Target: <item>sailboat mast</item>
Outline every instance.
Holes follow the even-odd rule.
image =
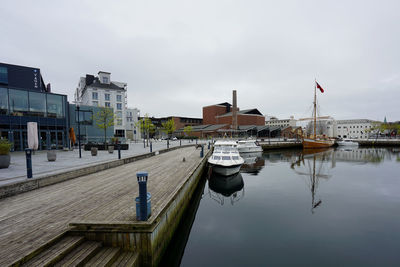
[[[316,81],[315,79],[314,90],[314,113],[313,111],[314,115],[314,140],[316,140]]]

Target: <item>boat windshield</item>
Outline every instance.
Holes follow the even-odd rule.
[[[237,148],[233,147],[223,146],[216,146],[214,150],[214,152],[219,152],[226,153],[233,152],[237,152]]]

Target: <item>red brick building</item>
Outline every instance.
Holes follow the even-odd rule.
[[[232,126],[233,122],[232,105],[226,102],[220,104],[203,107],[203,124],[227,124]],[[261,126],[265,125],[265,118],[259,110],[257,109],[238,110],[237,113],[237,126],[244,125],[252,125]]]

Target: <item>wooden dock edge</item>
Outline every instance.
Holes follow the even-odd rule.
[[[34,178],[28,179],[24,181],[16,182],[0,186],[0,199],[8,197],[43,187],[79,177],[112,168],[116,167],[136,161],[147,158],[170,151],[186,147],[195,146],[195,144],[191,144],[187,145],[184,145],[161,150],[153,152],[125,158],[121,159],[112,160],[107,162],[103,162],[89,166],[81,168],[63,172],[56,174],[52,174],[38,178]]]
[[[291,143],[284,143],[270,144],[263,142],[264,143],[260,143],[260,144],[263,149],[263,151],[273,150],[277,149],[294,148],[302,148],[302,144],[301,142]]]
[[[139,266],[157,266],[161,260],[181,220],[183,214],[188,207],[193,194],[203,174],[208,158],[213,150],[209,150],[200,163],[188,177],[182,186],[175,192],[166,206],[160,211],[158,215],[147,222],[106,222],[93,222],[71,223],[72,228],[70,234],[83,235],[89,240],[102,241],[104,245],[123,248],[124,250],[137,251],[139,254]]]

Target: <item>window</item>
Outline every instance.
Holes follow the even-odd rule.
[[[122,104],[121,103],[117,103],[117,110],[122,110]]]
[[[222,156],[222,160],[231,160],[231,157],[229,156]]]
[[[103,77],[102,79],[103,83],[109,83],[108,77]]]
[[[338,126],[338,129],[341,129],[341,126]]]
[[[0,88],[0,114],[4,115],[8,114],[8,92],[7,88]]]
[[[213,156],[213,159],[216,160],[220,160],[220,156]]]
[[[105,102],[105,107],[110,107],[110,102]]]
[[[94,100],[98,100],[98,93],[96,92],[92,92],[92,99]]]
[[[0,83],[4,84],[8,84],[8,71],[6,67],[0,67]]]
[[[9,104],[10,114],[16,116],[23,116],[24,113],[27,113],[28,109],[28,91],[9,89]]]
[[[110,101],[110,94],[106,93],[105,95],[105,99],[106,101]]]
[[[117,95],[117,102],[122,102],[122,96],[121,95]]]
[[[63,103],[63,98],[61,95],[47,94],[47,111],[48,117],[64,118]]]
[[[85,110],[87,111],[79,111],[79,119],[78,116],[78,112],[75,113],[75,122],[78,122],[78,119],[81,125],[92,125],[93,111]]]
[[[92,101],[92,105],[94,106],[98,106],[98,101]]]
[[[115,137],[125,137],[125,131],[123,130],[115,130]]]
[[[29,110],[32,115],[37,116],[45,117],[46,115],[46,95],[42,93],[34,92],[29,91]]]

